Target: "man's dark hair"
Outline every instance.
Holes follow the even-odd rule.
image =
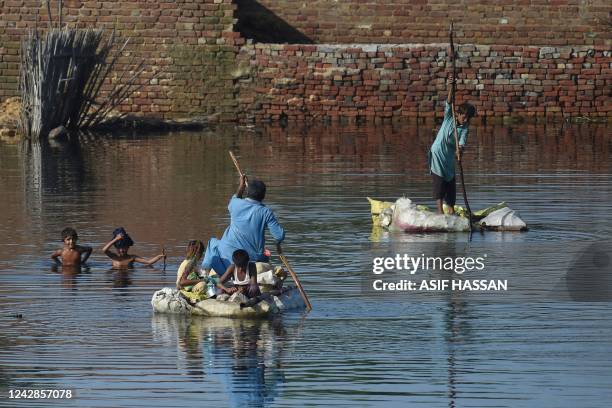
[[[476,114],[476,108],[472,105],[466,102],[461,104],[457,107],[457,112],[458,114],[462,114],[467,113],[468,119],[474,117]]]
[[[248,182],[246,193],[247,198],[262,202],[265,197],[266,191],[266,185],[262,181],[258,180],[253,180]]]
[[[234,250],[232,257],[233,263],[237,266],[241,268],[245,268],[247,267],[250,260],[248,253],[244,250],[243,249],[239,249],[235,251]]]
[[[78,235],[75,229],[71,228],[72,227],[68,227],[61,231],[62,241],[69,237],[71,237],[75,240],[79,239],[78,238]]]

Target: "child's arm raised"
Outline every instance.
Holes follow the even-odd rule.
[[[62,263],[60,259],[63,251],[61,250],[63,249],[58,249],[52,253],[51,258],[55,263],[57,265],[61,265]]]
[[[116,242],[122,239],[123,238],[122,234],[118,234],[102,248],[102,252],[106,255],[113,260],[117,259],[117,255],[111,251],[110,250],[111,246]]]

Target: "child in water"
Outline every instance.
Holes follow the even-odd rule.
[[[229,266],[220,279],[217,287],[224,292],[230,294],[238,292],[249,298],[253,298],[262,294],[257,283],[257,269],[255,263],[250,262],[249,254],[244,249],[239,249],[234,251],[232,257],[233,264]],[[223,283],[231,277],[233,278],[233,286],[229,287],[224,286]]]
[[[190,292],[199,293],[205,290],[205,280],[200,278],[198,274],[198,267],[204,252],[204,246],[202,242],[198,240],[192,240],[188,242],[185,260],[181,263],[177,272],[176,287],[179,290],[184,290]]]
[[[161,259],[166,259],[165,249],[162,249],[162,253],[154,257],[148,259],[142,258],[137,255],[128,254],[129,247],[133,246],[134,243],[126,232],[124,228],[121,227],[114,230],[113,233],[114,238],[105,245],[102,250],[112,261],[112,269],[124,269],[133,267],[134,261],[146,265],[152,265]],[[110,247],[114,245],[117,250],[117,253],[111,252]]]
[[[85,263],[92,253],[92,248],[90,247],[77,245],[78,237],[77,233],[73,228],[67,227],[61,233],[63,243],[63,247],[55,251],[50,257],[59,265],[68,266],[79,266]]]

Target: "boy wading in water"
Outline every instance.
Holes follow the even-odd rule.
[[[162,253],[158,255],[148,259],[143,258],[137,255],[128,254],[129,249],[134,243],[130,236],[126,232],[124,228],[121,227],[114,230],[113,233],[114,238],[105,245],[102,250],[112,261],[112,269],[123,269],[132,268],[135,262],[150,266],[154,264],[161,259],[165,259],[166,255],[164,249],[162,249]],[[115,246],[117,253],[115,253],[110,250],[111,246]]]
[[[449,207],[448,214],[454,214],[454,207],[456,200],[455,155],[459,161],[461,161],[463,149],[467,141],[469,121],[476,114],[476,110],[474,106],[468,103],[463,103],[457,107],[455,116],[459,143],[459,149],[456,148],[453,120],[452,104],[453,76],[449,74],[448,82],[449,88],[447,99],[445,103],[444,119],[442,124],[432,145],[428,155],[428,160],[433,182],[433,197],[437,203],[438,213],[444,214],[443,205],[444,201]]]
[[[92,248],[90,247],[77,245],[78,237],[77,232],[72,228],[68,227],[63,230],[61,234],[63,243],[63,248],[59,249],[52,254],[51,257],[58,265],[69,266],[79,266],[87,261],[92,252]]]

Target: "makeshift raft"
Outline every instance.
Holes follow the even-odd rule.
[[[456,215],[444,214],[437,214],[426,206],[416,204],[407,198],[400,198],[394,203],[375,200],[368,197],[371,207],[373,225],[382,227],[391,231],[400,231],[412,233],[433,232],[464,232],[471,231],[466,210],[462,207],[455,205],[454,209]],[[507,203],[503,202],[496,205],[477,211],[472,214],[473,227],[478,230],[509,231],[527,231],[527,225],[516,211],[509,208]]]
[[[263,300],[253,306],[241,308],[240,303],[221,297],[218,299],[206,299],[198,302],[193,305],[177,290],[172,288],[164,288],[154,293],[151,302],[154,311],[158,313],[179,314],[187,314],[212,317],[249,318],[262,318],[290,311],[299,311],[305,309],[305,304],[297,288],[291,287],[286,287],[282,294],[274,295],[268,294],[266,300]]]

